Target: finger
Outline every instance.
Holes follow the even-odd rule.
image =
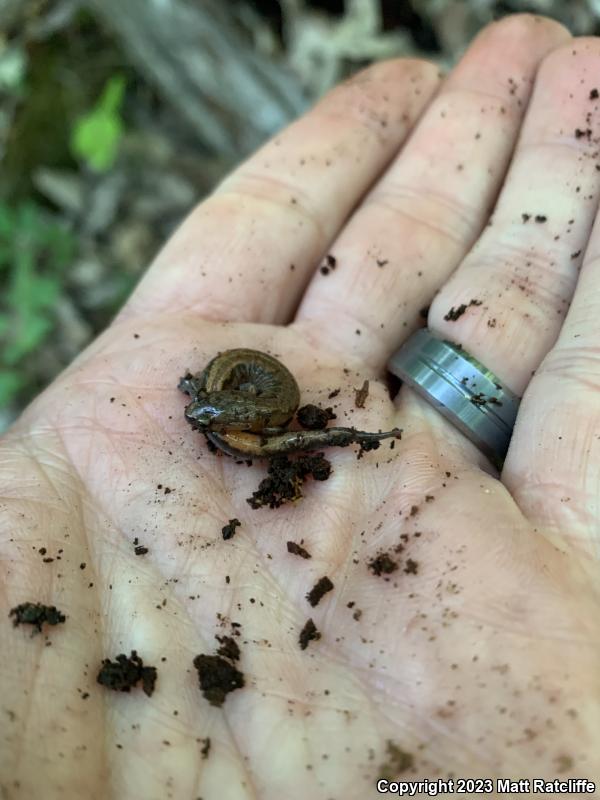
[[[327,275],[317,275],[306,293],[297,318],[299,325],[318,333],[320,340],[368,358],[375,369],[384,362],[409,328],[416,326],[420,310],[462,259],[486,223],[513,149],[538,65],[543,56],[569,37],[564,28],[552,21],[521,14],[491,25],[480,34],[443,86],[398,158],[358,209],[331,249],[339,266]]]
[[[399,148],[438,83],[438,70],[432,65],[418,60],[394,60],[374,65],[330,92],[313,110],[276,137],[226,179],[216,192],[190,214],[157,258],[125,309],[126,315],[191,310],[209,319],[270,322],[286,322],[299,300],[307,278],[348,214]]]
[[[585,39],[563,46],[547,57],[539,70],[535,89],[507,179],[493,216],[493,220],[467,258],[436,297],[429,314],[429,327],[445,338],[458,342],[500,377],[508,387],[521,396],[534,371],[558,335],[575,286],[583,248],[588,239],[598,201],[600,174],[597,169],[598,147],[593,135],[579,132],[598,127],[598,101],[590,98],[600,60],[600,40]]]
[[[534,92],[509,174],[495,210],[492,224],[432,304],[428,322],[431,329],[444,338],[456,342],[493,372],[503,384],[520,395],[557,337],[576,284],[581,255],[587,241],[597,206],[600,184],[597,137],[600,129],[600,107],[593,95],[600,62],[600,39],[581,39],[559,48],[546,58],[539,71]],[[520,415],[511,446],[521,451],[527,447],[519,438],[525,428]],[[444,438],[462,437],[444,420]],[[512,486],[510,457],[502,475]],[[531,463],[522,451],[526,471],[531,474]],[[472,460],[480,458],[472,447]]]
[[[584,517],[587,509],[578,482],[589,477],[592,420],[586,421],[584,414],[591,411],[572,396],[571,404],[564,399],[573,386],[563,378],[573,351],[554,348],[550,356],[545,357],[559,335],[577,280],[579,267],[596,211],[600,191],[599,152],[600,130],[600,103],[596,95],[600,65],[600,39],[579,39],[551,53],[540,67],[532,100],[507,180],[494,213],[493,223],[433,303],[429,317],[429,327],[444,338],[458,342],[520,396],[528,385],[502,475],[526,515],[555,529],[579,508]],[[446,441],[462,437],[445,419],[439,423]],[[589,281],[585,313],[590,320]],[[578,345],[563,332],[559,341]],[[570,451],[562,450],[561,441],[569,441]],[[456,320],[450,310],[464,310]],[[566,425],[571,424],[571,435],[565,437]],[[480,458],[472,448],[472,460]],[[576,527],[569,525],[570,536]]]
[[[600,335],[600,218],[596,219],[570,308],[556,342],[538,367],[524,397],[503,474],[503,479],[522,509],[544,532],[556,535],[600,557],[600,533],[597,526],[600,471],[600,366],[598,358]],[[594,160],[585,162],[585,170],[597,176],[600,138],[600,103],[595,90],[599,92],[600,44],[599,40],[584,40],[575,42],[577,70],[571,77],[571,91],[580,98],[586,131],[591,130],[588,141]],[[575,214],[573,226],[587,224],[588,213]],[[577,249],[584,248],[580,241],[574,245]]]

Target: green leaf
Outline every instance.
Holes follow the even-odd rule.
[[[120,113],[125,90],[125,81],[123,76],[115,75],[109,79],[95,107],[77,121],[71,135],[71,149],[75,157],[83,161],[93,170],[99,172],[104,172],[109,170],[115,162],[122,137],[124,128]]]
[[[13,233],[15,220],[13,210],[5,203],[0,203],[0,241],[5,239],[10,240],[10,238]]]
[[[69,231],[55,221],[52,216],[31,202],[25,202],[13,207],[0,203],[0,276],[5,286],[0,294],[0,367],[16,367],[19,361],[34,351],[46,340],[54,325],[56,303],[64,289],[65,270],[73,255],[75,243]],[[11,234],[6,235],[9,221]],[[13,374],[14,370],[9,369],[7,373]],[[15,381],[10,377],[11,386]],[[24,378],[22,385],[28,383]]]
[[[19,360],[33,351],[39,345],[43,342],[47,334],[52,328],[52,323],[50,319],[39,314],[24,316],[20,321],[18,333],[18,337],[12,342],[5,347],[4,356],[4,360],[7,365],[12,366],[16,365]]]
[[[16,370],[0,370],[0,407],[8,406],[15,398],[17,394],[24,384],[23,380]]]

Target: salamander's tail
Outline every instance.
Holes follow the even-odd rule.
[[[389,438],[401,439],[402,430],[397,428],[384,432],[369,432],[359,431],[353,428],[333,427],[315,431],[288,431],[268,437],[240,431],[217,433],[206,433],[211,442],[228,454],[242,458],[261,458],[296,452],[304,452],[331,446],[344,447],[354,443],[360,444],[363,450],[375,449],[381,440]]]

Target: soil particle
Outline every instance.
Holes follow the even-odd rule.
[[[405,563],[405,567],[404,572],[407,574],[418,574],[419,564],[414,559],[408,558]]]
[[[379,449],[381,445],[381,442],[376,440],[371,441],[361,442],[359,449],[357,453],[357,460],[360,460],[364,454],[370,451]],[[396,437],[400,439],[400,436]]]
[[[39,603],[25,602],[11,609],[9,613],[9,617],[14,617],[13,622],[14,627],[23,624],[29,624],[35,627],[41,633],[44,622],[53,626],[60,623],[64,623],[66,618],[55,606],[49,606]]]
[[[397,570],[398,566],[397,562],[392,559],[389,553],[382,553],[377,556],[368,563],[369,569],[378,577],[385,574],[390,574]]]
[[[599,92],[597,88],[593,88],[590,92],[589,96],[589,100],[598,99],[599,96]]]
[[[218,707],[222,706],[228,693],[245,686],[244,676],[236,667],[220,655],[200,654],[194,658],[193,663],[198,673],[199,684],[203,695],[211,705]]]
[[[379,776],[391,781],[401,774],[414,767],[414,756],[406,752],[389,739],[387,742],[387,751],[388,757],[386,762],[379,767]]]
[[[299,644],[301,649],[303,650],[307,648],[310,641],[315,641],[321,639],[321,634],[317,629],[312,619],[309,618],[303,628],[299,636]]]
[[[328,421],[337,418],[331,407],[324,409],[312,404],[308,404],[298,409],[297,414],[297,420],[301,427],[307,430],[321,430],[326,428]]]
[[[538,223],[544,223],[547,221],[547,217],[548,216],[539,214],[535,216],[535,222]]]
[[[306,559],[310,559],[312,556],[306,549],[300,545],[292,541],[287,541],[287,549],[290,554],[296,555],[300,557]]]
[[[326,576],[325,576],[318,580],[314,587],[307,593],[306,598],[311,606],[315,607],[319,602],[323,596],[334,588],[333,582]]]
[[[134,551],[136,556],[146,555],[149,551],[147,547],[140,545],[138,545],[134,547]]]
[[[205,737],[207,738],[202,739],[202,747],[200,751],[203,759],[207,759],[208,758],[211,746],[211,741],[210,737]]]
[[[355,408],[364,408],[366,400],[369,394],[369,381],[366,379],[360,389],[355,389]]]
[[[574,763],[573,758],[568,755],[559,755],[555,760],[557,773],[561,773],[566,772],[574,767]]]
[[[502,406],[502,402],[496,398],[492,396],[487,396],[481,392],[474,395],[470,398],[470,402],[475,405],[480,407],[484,406],[488,404]]]
[[[320,268],[320,272],[324,275],[328,275],[330,271],[332,271],[336,268],[337,264],[337,259],[333,255],[329,254],[325,257],[324,264]]]
[[[286,503],[298,500],[302,497],[302,486],[305,480],[311,476],[316,480],[321,481],[327,480],[331,473],[331,463],[320,453],[310,455],[306,454],[294,459],[284,456],[277,456],[269,460],[268,476],[261,481],[258,488],[247,501],[252,508],[256,509],[266,506],[275,509]]]
[[[241,522],[236,518],[232,518],[222,529],[222,536],[224,540],[232,539],[236,532],[236,528],[240,526]]]
[[[129,658],[124,654],[119,654],[113,663],[108,659],[104,659],[97,677],[97,683],[115,691],[129,692],[132,688],[141,682],[144,693],[149,697],[153,694],[157,677],[157,671],[155,667],[145,666],[135,650],[132,650]]]
[[[232,661],[238,661],[240,658],[240,649],[237,643],[232,637],[224,635],[222,636],[217,635],[216,638],[219,642],[221,646],[217,649],[217,654]]]
[[[468,307],[473,306],[478,306],[482,305],[482,301],[477,299],[471,299],[468,304],[462,304],[457,307],[452,307],[443,318],[447,321],[455,321],[459,319],[466,311]]]
[[[329,399],[333,399],[337,397],[340,393],[341,390],[342,389],[338,388],[329,393],[328,398]]]

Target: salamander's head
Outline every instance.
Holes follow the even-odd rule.
[[[195,427],[202,430],[218,430],[227,425],[227,420],[222,418],[228,415],[223,413],[223,409],[210,403],[205,400],[191,402],[186,408],[185,413],[186,419]]]
[[[211,422],[219,416],[218,411],[210,406],[205,402],[199,402],[195,401],[189,404],[185,410],[185,418],[196,428],[200,428],[205,430],[209,430],[211,426]]]
[[[219,392],[213,392],[208,396],[197,396],[196,400],[188,405],[185,410],[186,419],[196,428],[203,431],[222,432],[228,430],[253,430],[256,426],[260,430],[264,425],[257,414],[254,397],[241,392],[224,390]]]

